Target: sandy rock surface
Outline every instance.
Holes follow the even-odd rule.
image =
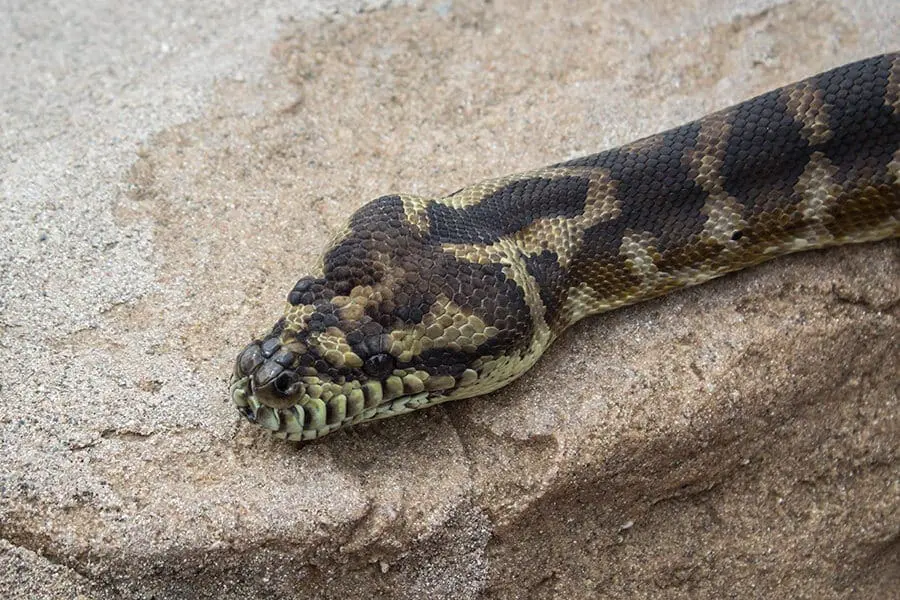
[[[532,168],[624,143],[839,64],[900,47],[900,4],[886,0],[521,2],[221,2],[206,10],[159,0],[151,3],[10,3],[0,24],[0,204],[0,589],[4,598],[591,598],[722,597],[875,598],[900,588],[900,371],[900,245],[895,241],[796,256],[574,326],[528,375],[498,393],[355,429],[300,446],[277,442],[239,418],[226,394],[235,353],[278,318],[286,293],[351,211],[384,192],[442,195],[479,179]]]

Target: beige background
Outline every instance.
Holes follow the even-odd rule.
[[[479,179],[529,169],[633,140],[824,69],[900,47],[900,4],[889,1],[648,1],[336,3],[226,2],[208,10],[162,0],[155,3],[11,4],[1,23],[0,250],[0,587],[12,598],[433,598],[880,597],[900,585],[898,428],[900,247],[896,241],[797,256],[575,326],[521,381],[488,397],[444,406],[297,446],[279,443],[240,420],[227,398],[227,380],[237,351],[276,320],[286,293],[353,208],[385,192],[443,194]]]

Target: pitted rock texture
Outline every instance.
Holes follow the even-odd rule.
[[[431,598],[881,597],[898,586],[898,316],[900,249],[897,241],[798,255],[574,326],[524,378],[500,392],[329,436],[319,443],[293,448],[242,422],[226,395],[235,353],[280,314],[287,294],[352,211],[369,199],[392,193],[438,196],[479,180],[566,160],[637,139],[839,64],[898,48],[899,8],[892,2],[750,0],[725,6],[718,2],[428,3],[281,3],[274,1],[195,10],[165,3],[145,15],[120,4],[52,10],[30,3],[11,6],[0,30],[6,86],[2,86],[0,288],[0,588],[11,598]]]

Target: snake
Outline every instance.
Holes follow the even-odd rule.
[[[289,292],[283,314],[266,334],[251,341],[237,356],[230,382],[230,398],[243,417],[285,440],[314,440],[341,428],[490,393],[522,376],[565,329],[582,318],[646,300],[793,252],[900,237],[900,52],[853,62],[763,94],[694,121],[622,146],[524,173],[487,180],[435,199],[405,194],[385,195],[361,206],[331,240],[311,275],[301,277]]]

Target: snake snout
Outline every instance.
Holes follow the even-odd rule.
[[[238,357],[235,370],[238,377],[248,376],[251,391],[260,403],[275,408],[284,408],[295,404],[294,398],[301,395],[303,386],[299,376],[291,367],[296,359],[294,353],[282,347],[278,337],[271,337],[260,343],[255,342],[247,346]]]

